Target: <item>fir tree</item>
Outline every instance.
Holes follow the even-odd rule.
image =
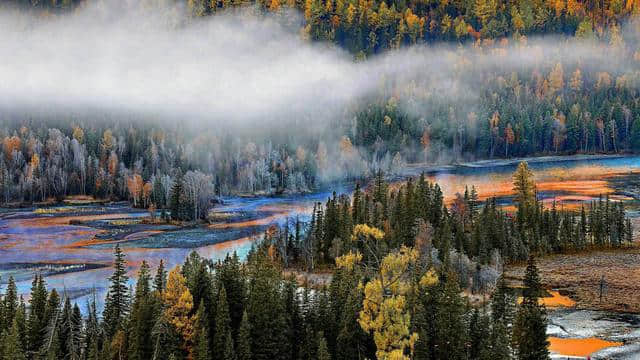
[[[131,312],[129,318],[129,359],[134,360],[142,360],[151,358],[153,351],[153,344],[149,335],[152,331],[156,309],[155,298],[151,296],[150,275],[149,265],[144,260],[140,267],[136,284],[134,299],[131,308]]]
[[[115,257],[114,266],[114,272],[109,279],[111,284],[105,302],[105,306],[103,314],[105,333],[110,339],[122,325],[125,318],[128,313],[129,296],[127,284],[128,280],[126,273],[126,269],[125,256],[118,244],[116,244],[114,252]]]
[[[2,334],[0,334],[0,354],[2,355],[0,358],[4,359],[19,360],[26,360],[26,356],[20,335],[18,320],[14,318],[12,321],[12,324],[8,330],[3,330]]]
[[[228,309],[226,291],[224,287],[221,287],[218,295],[217,303],[214,339],[213,338],[214,359],[224,360],[227,342],[227,337],[229,337],[231,333],[229,310]]]
[[[331,358],[328,350],[327,343],[327,342],[322,332],[319,332],[318,335],[318,342],[317,340],[318,347],[316,355],[318,360],[330,360]]]
[[[153,283],[153,287],[154,291],[159,292],[163,292],[166,287],[167,275],[166,271],[164,267],[164,262],[161,258]]]
[[[194,336],[195,342],[193,360],[209,360],[211,357],[211,353],[209,349],[209,343],[208,324],[204,306],[201,301],[196,314],[196,319],[194,329]]]
[[[531,255],[528,261],[528,263],[524,280],[523,297],[522,302],[518,310],[515,322],[513,334],[514,340],[516,347],[518,358],[524,360],[545,360],[549,358],[548,344],[546,330],[547,326],[546,311],[543,305],[538,302],[542,294],[542,289],[535,260]]]
[[[252,355],[250,346],[251,342],[250,335],[251,337],[251,332],[250,325],[246,311],[243,313],[238,332],[236,343],[236,352],[237,360],[252,360]]]
[[[12,327],[14,318],[19,305],[18,301],[18,297],[16,284],[13,276],[9,276],[6,292],[4,298],[0,304],[0,314],[3,314],[0,317],[0,332],[4,330],[9,331]]]

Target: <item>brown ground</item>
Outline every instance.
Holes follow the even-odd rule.
[[[596,251],[586,253],[549,256],[538,260],[538,265],[543,282],[549,289],[558,289],[562,295],[566,295],[575,301],[578,308],[640,313],[640,247],[626,248],[628,249]],[[526,264],[511,266],[506,269],[505,274],[514,285],[519,285],[524,273]],[[601,302],[599,298],[600,281],[604,274],[607,289]]]

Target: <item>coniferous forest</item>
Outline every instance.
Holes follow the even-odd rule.
[[[315,202],[309,221],[295,217],[267,228],[245,259],[234,253],[217,262],[193,252],[178,267],[152,266],[144,259],[128,259],[127,248],[116,243],[107,297],[77,304],[64,288],[51,288],[42,274],[35,274],[28,297],[21,294],[12,276],[0,291],[0,360],[345,360],[349,359],[414,360],[540,360],[550,358],[545,288],[538,268],[539,260],[549,256],[623,250],[634,247],[634,228],[622,202],[602,194],[569,209],[543,202],[527,162],[520,162],[512,176],[513,211],[491,197],[482,200],[472,184],[449,201],[438,183],[403,173],[410,166],[431,167],[469,162],[555,155],[627,155],[640,153],[640,1],[636,0],[140,0],[44,0],[12,0],[0,5],[0,33],[9,34],[0,55],[25,60],[21,34],[29,34],[25,43],[45,46],[33,64],[58,63],[58,54],[68,52],[72,61],[46,70],[68,75],[69,83],[61,84],[19,61],[0,62],[0,98],[0,138],[0,220],[4,220],[4,208],[51,206],[67,201],[126,202],[127,208],[148,209],[154,224],[193,228],[206,227],[210,210],[230,197],[295,195],[354,185],[354,192],[333,194],[324,202]],[[274,30],[255,40],[277,48],[276,55],[245,47],[229,58],[245,65],[240,76],[222,68],[206,74],[218,61],[179,57],[182,44],[196,57],[210,55],[207,41],[225,44],[260,35],[256,29]],[[89,25],[121,18],[134,58],[97,64],[114,69],[131,61],[135,69],[118,74],[130,80],[126,89],[107,70],[91,68],[94,51],[107,48],[103,58],[117,57],[119,50],[105,28]],[[238,101],[233,82],[246,81],[249,103],[264,74],[273,87],[259,93],[256,108]],[[154,93],[152,79],[138,79],[140,73],[166,79],[153,68],[155,62],[167,65],[176,81]],[[177,35],[167,48],[145,44],[156,25]],[[503,274],[506,266],[526,265],[521,288]],[[91,37],[85,51],[84,27],[105,36],[104,44]],[[290,71],[304,89],[273,78]],[[75,90],[85,71],[100,80]],[[277,61],[299,51],[305,55],[282,66]],[[128,278],[129,261],[140,263],[136,278]],[[224,84],[208,93],[207,81]],[[51,87],[42,93],[33,90],[39,85]],[[0,237],[0,258],[7,243]],[[207,66],[188,68],[199,61]]]
[[[544,293],[534,257],[554,253],[630,246],[633,230],[622,208],[605,198],[576,213],[543,208],[537,197],[531,171],[523,161],[512,177],[517,196],[518,211],[512,215],[497,208],[493,199],[480,203],[473,188],[448,207],[443,204],[439,185],[426,182],[423,176],[392,189],[379,172],[366,189],[357,188],[352,197],[342,195],[317,204],[310,224],[293,223],[280,228],[271,228],[253,248],[244,263],[234,254],[215,264],[193,252],[180,267],[165,269],[162,263],[154,271],[143,261],[134,288],[127,287],[126,254],[116,244],[112,277],[103,312],[98,314],[95,300],[86,304],[88,316],[83,317],[78,304],[72,305],[65,293],[48,288],[41,275],[34,278],[28,305],[18,294],[11,278],[2,299],[0,353],[3,359],[447,359],[547,359],[546,308],[537,301]],[[500,275],[503,264],[526,261],[527,266],[521,294],[515,293]],[[322,282],[301,282],[293,274],[297,271],[312,271],[325,268]],[[471,305],[468,294],[490,294],[490,301]]]

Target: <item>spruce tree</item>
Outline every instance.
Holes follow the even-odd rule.
[[[19,305],[18,300],[18,296],[16,284],[13,276],[9,276],[8,283],[6,293],[3,300],[0,304],[0,310],[3,315],[0,319],[3,323],[0,323],[0,332],[4,330],[8,331],[12,328],[14,318]]]
[[[207,317],[204,306],[201,301],[196,314],[196,319],[194,329],[194,339],[195,339],[193,359],[196,360],[209,360],[211,357],[211,353],[209,349],[209,343],[208,324]]]
[[[183,176],[180,171],[177,175],[172,188],[169,201],[169,206],[171,213],[171,218],[175,220],[187,220],[189,213],[186,208],[187,206],[185,203],[185,196],[184,181]]]
[[[155,299],[151,295],[151,286],[150,284],[151,278],[149,266],[144,260],[139,269],[134,298],[131,308],[129,319],[129,352],[129,360],[142,360],[151,358],[153,351],[153,345],[150,335],[154,323]]]
[[[110,278],[110,287],[105,302],[105,306],[103,314],[105,333],[108,338],[113,337],[118,329],[122,326],[125,318],[128,313],[129,296],[127,283],[128,279],[126,272],[125,256],[118,244],[116,244],[114,252],[115,257],[114,266],[114,272]]]
[[[549,358],[548,344],[546,330],[547,326],[546,311],[543,305],[539,304],[539,299],[542,295],[542,289],[538,272],[534,257],[530,255],[524,279],[523,297],[522,302],[518,310],[515,322],[513,334],[514,340],[516,347],[518,359],[525,360],[545,360]]]
[[[164,265],[164,260],[161,259],[153,282],[153,287],[154,291],[161,293],[166,288],[167,274]]]
[[[316,355],[318,360],[330,360],[331,358],[328,350],[327,343],[327,342],[322,332],[319,332],[318,335],[318,342],[317,340],[318,347]]]
[[[216,312],[215,331],[213,342],[213,346],[214,360],[225,360],[225,354],[227,342],[227,338],[231,332],[229,312],[227,302],[226,291],[224,287],[221,287],[218,295]]]
[[[4,359],[19,360],[26,360],[26,355],[24,351],[24,346],[20,337],[19,325],[17,319],[13,318],[12,324],[8,330],[3,330],[2,334],[0,334],[0,354],[1,354],[0,358]]]
[[[251,338],[250,340],[251,332],[250,325],[246,311],[243,313],[238,332],[236,343],[236,354],[237,360],[252,360],[251,345]]]

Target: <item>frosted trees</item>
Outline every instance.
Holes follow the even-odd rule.
[[[193,219],[199,219],[205,215],[208,208],[209,201],[213,192],[212,175],[207,175],[199,171],[188,171],[184,177],[185,190],[193,206]]]
[[[73,159],[74,166],[79,175],[80,181],[80,189],[82,194],[86,194],[86,180],[87,176],[86,161],[86,149],[84,145],[81,145],[79,141],[75,137],[71,142],[71,147],[73,155]]]

